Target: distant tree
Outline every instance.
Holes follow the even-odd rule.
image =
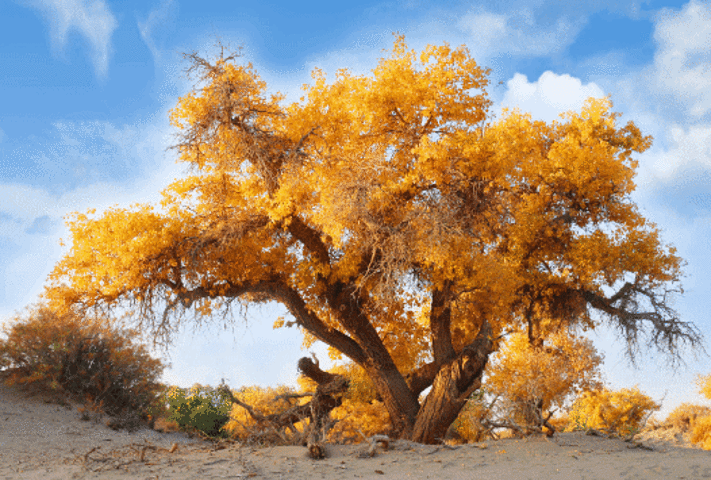
[[[209,60],[195,53],[186,56],[197,85],[173,110],[170,119],[179,132],[176,150],[193,171],[164,190],[160,211],[148,205],[109,209],[101,215],[75,213],[68,223],[73,246],[52,272],[45,296],[55,308],[127,308],[159,339],[167,340],[187,311],[195,312],[195,321],[229,311],[236,301],[246,305],[274,300],[283,304],[309,339],[320,340],[364,368],[388,412],[395,435],[426,443],[442,438],[472,392],[478,389],[490,354],[496,350],[503,335],[517,327],[526,328],[533,338],[543,338],[547,328],[580,325],[595,328],[605,318],[620,330],[631,354],[646,340],[677,357],[680,345],[700,343],[698,329],[678,318],[667,297],[680,289],[681,259],[660,240],[658,229],[643,218],[630,198],[637,163],[631,153],[645,151],[652,143],[632,122],[618,128],[609,99],[589,99],[580,113],[569,113],[564,121],[545,123],[514,111],[493,122],[486,90],[488,71],[478,66],[465,47],[428,46],[419,55],[408,49],[403,37],[397,37],[392,53],[366,77],[339,70],[333,83],[317,68],[300,102],[285,105],[281,94],[270,95],[251,65],[239,65],[237,54]]]
[[[603,388],[599,378],[599,370],[602,360],[590,340],[575,335],[566,329],[547,335],[545,343],[531,345],[526,335],[520,332],[512,334],[497,354],[497,361],[488,363],[486,386],[488,393],[502,399],[502,415],[507,417],[507,421],[499,425],[508,425],[521,430],[539,430],[545,426],[551,435],[556,429],[548,421],[555,411],[562,411],[566,409],[570,400],[584,392]]]

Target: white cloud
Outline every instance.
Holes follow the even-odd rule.
[[[654,35],[659,47],[654,59],[653,76],[656,89],[672,94],[689,107],[688,113],[695,116],[701,116],[711,111],[711,3],[703,3],[692,0],[679,13],[665,8],[658,14]]]
[[[469,41],[472,50],[478,58],[493,56],[497,54],[527,56],[543,56],[558,53],[572,43],[585,22],[581,19],[573,21],[563,16],[557,19],[554,25],[548,26],[543,26],[536,22],[530,9],[521,9],[514,13],[498,14],[487,12],[465,14],[457,24],[461,30],[466,32],[472,37]]]
[[[144,21],[137,20],[139,31],[143,40],[146,44],[151,52],[155,61],[159,60],[161,55],[161,51],[155,38],[156,31],[162,30],[174,15],[177,8],[177,3],[173,0],[163,0],[158,7],[152,10]]]
[[[692,126],[686,129],[676,125],[671,126],[667,138],[669,145],[668,149],[655,155],[653,160],[641,179],[645,183],[656,180],[669,181],[683,172],[696,167],[706,170],[711,170],[711,124]]]
[[[166,155],[164,148],[169,142],[164,117],[153,122],[130,125],[116,125],[106,122],[91,122],[87,124],[63,123],[59,143],[71,145],[77,158],[85,159],[88,165],[99,163],[96,159],[103,155],[102,148],[95,147],[98,141],[117,147],[117,152],[111,159],[128,157],[131,169],[137,169],[130,178],[115,178],[83,184],[64,192],[54,192],[51,186],[0,182],[0,243],[5,249],[0,255],[0,273],[5,280],[0,282],[0,318],[28,304],[41,292],[43,283],[52,266],[67,251],[59,247],[59,238],[70,242],[69,232],[64,223],[64,216],[75,211],[83,212],[94,207],[98,214],[113,206],[128,207],[135,203],[149,203],[155,205],[161,200],[160,191],[175,179],[183,175],[185,164],[176,164],[172,155]],[[68,151],[57,147],[58,153],[50,153],[50,161]]]
[[[92,58],[97,76],[103,77],[107,76],[111,46],[111,37],[118,24],[104,0],[30,0],[29,4],[42,12],[49,23],[53,48],[61,52],[66,44],[68,34],[70,30],[76,29],[88,40],[92,47]]]
[[[580,80],[567,74],[559,75],[546,70],[536,82],[529,83],[526,76],[518,73],[507,82],[507,90],[500,106],[512,108],[519,107],[522,113],[530,113],[532,118],[547,121],[560,120],[559,114],[570,110],[579,111],[588,97],[600,98],[606,96],[601,88],[593,82],[583,85]]]
[[[0,143],[2,143],[6,136],[6,135],[2,129],[0,127]]]

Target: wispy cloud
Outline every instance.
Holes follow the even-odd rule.
[[[157,31],[163,30],[170,21],[175,17],[177,10],[177,3],[173,0],[162,0],[160,4],[150,12],[148,16],[144,21],[138,20],[137,23],[141,37],[148,47],[154,57],[154,61],[158,61],[161,56],[161,49],[156,38]]]
[[[76,123],[66,122],[54,124],[57,134],[53,145],[40,145],[44,152],[25,152],[33,156],[42,154],[38,161],[54,164],[59,163],[58,171],[71,170],[67,178],[77,176],[75,170],[85,169],[88,174],[59,192],[51,185],[17,181],[0,181],[0,246],[3,250],[0,260],[0,318],[19,306],[29,304],[41,290],[43,282],[55,262],[66,252],[59,245],[59,238],[69,239],[69,233],[63,218],[71,212],[95,208],[99,213],[115,205],[126,207],[135,203],[157,204],[161,198],[160,191],[175,178],[182,176],[184,165],[175,163],[175,158],[164,150],[172,141],[164,112],[149,122],[141,122],[130,125],[106,122]],[[102,174],[90,175],[102,168],[108,171]]]
[[[54,50],[61,52],[65,47],[68,35],[71,30],[76,30],[88,40],[92,48],[92,59],[97,76],[102,77],[107,76],[111,49],[111,37],[118,24],[115,18],[104,0],[29,0],[26,4],[40,10],[50,26],[50,34]]]
[[[672,94],[688,107],[688,114],[699,117],[711,112],[711,3],[703,3],[693,0],[680,11],[663,9],[657,17],[654,36],[659,46],[654,60],[653,73],[656,88],[666,93]]]
[[[560,52],[573,42],[575,38],[585,24],[585,19],[579,19],[573,20],[564,16],[559,17],[552,26],[543,26],[535,20],[533,13],[530,9],[522,9],[511,13],[502,14],[483,11],[469,13],[463,16],[459,22],[458,27],[469,34],[473,51],[484,56],[493,56],[498,54],[524,56],[545,56],[555,54]]]

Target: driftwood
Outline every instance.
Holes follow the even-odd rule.
[[[311,396],[311,400],[305,404],[292,407],[280,413],[265,415],[258,412],[251,406],[241,401],[233,395],[230,389],[224,384],[220,385],[219,391],[223,393],[234,403],[244,408],[255,421],[268,425],[278,431],[288,428],[295,432],[295,424],[309,417],[310,421],[306,435],[306,444],[309,456],[316,459],[325,458],[325,452],[323,444],[323,437],[328,425],[328,418],[331,410],[341,405],[342,400],[341,396],[348,388],[348,380],[343,376],[326,372],[320,369],[319,364],[304,356],[298,363],[298,369],[302,374],[315,381],[318,385],[315,392],[291,395],[282,395],[277,398],[296,398]]]

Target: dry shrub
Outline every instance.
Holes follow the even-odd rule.
[[[112,427],[133,429],[138,426],[137,419],[147,420],[164,386],[158,382],[164,367],[161,361],[150,357],[144,345],[133,343],[138,334],[133,330],[123,330],[113,327],[107,319],[82,317],[73,313],[59,314],[43,306],[28,309],[26,316],[16,316],[10,324],[4,327],[3,332],[7,338],[0,341],[0,364],[8,385],[16,384],[30,386],[40,390],[68,394],[71,398],[85,400],[88,409],[109,414],[114,417],[109,423]]]
[[[634,434],[643,427],[651,413],[659,409],[660,405],[635,387],[631,389],[622,389],[614,392],[605,388],[599,390],[586,392],[574,402],[569,415],[569,423],[566,431],[593,429],[606,431],[624,436]]]

